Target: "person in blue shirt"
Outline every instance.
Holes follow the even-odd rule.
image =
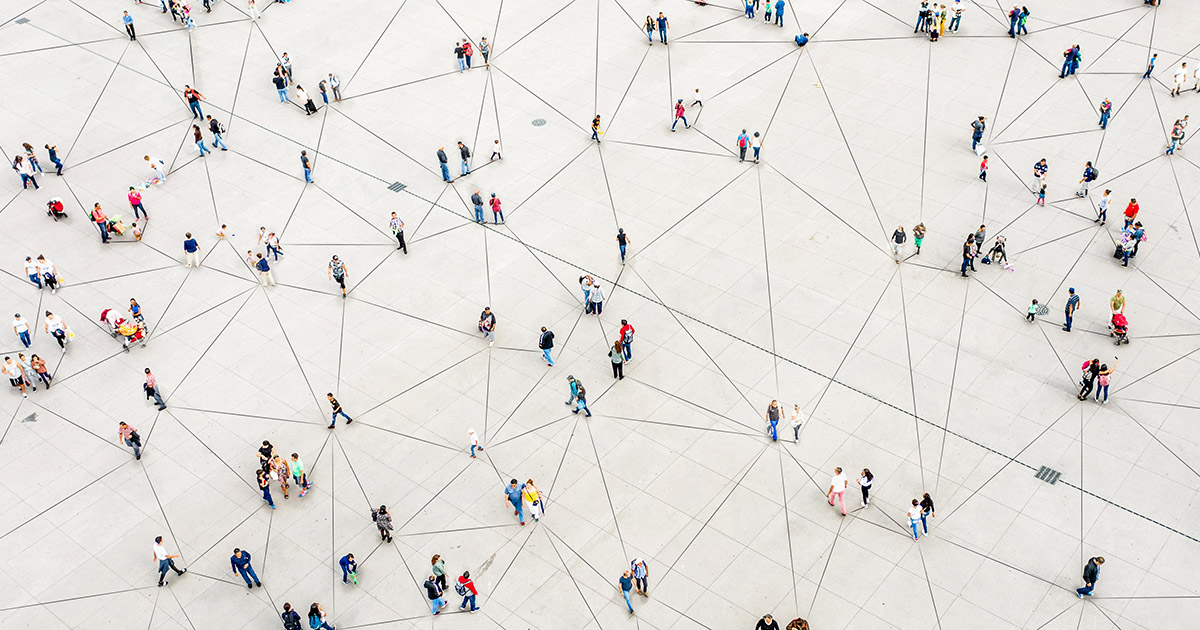
[[[272,275],[268,260],[261,253],[257,255],[258,259],[255,265],[255,267],[259,274],[263,286],[275,286],[275,282]]]
[[[45,148],[48,152],[50,161],[56,165],[57,169],[56,175],[61,176],[62,174],[63,165],[62,161],[58,158],[56,145],[46,144]]]
[[[630,614],[634,614],[634,610],[631,603],[630,594],[633,588],[633,579],[630,571],[626,570],[619,580],[619,584]]]
[[[783,21],[786,3],[785,4],[785,0],[778,0],[775,4],[775,24],[783,28]]]
[[[1157,58],[1157,54],[1153,54],[1149,61],[1148,66],[1145,72],[1142,77],[1144,79],[1148,79],[1153,71],[1155,62]]]
[[[251,555],[247,552],[243,551],[239,548],[235,548],[230,559],[231,567],[231,571],[241,576],[249,589],[255,586],[262,587],[261,583],[250,563],[251,559]],[[253,578],[253,586],[251,583]]]
[[[667,44],[667,37],[666,32],[669,27],[669,22],[662,12],[660,12],[656,20],[660,36],[660,40],[663,44]]]
[[[301,623],[302,617],[294,610],[293,610],[289,602],[285,602],[283,606],[283,611],[280,616],[285,630],[301,630],[302,626]]]
[[[348,577],[352,574],[356,576],[357,570],[357,564],[352,553],[350,553],[342,557],[339,561],[339,565],[343,572],[343,583],[349,584]],[[357,584],[357,579],[355,576],[355,581]]]
[[[198,254],[198,249],[199,249],[197,241],[193,238],[190,232],[185,235],[186,238],[183,244],[187,260],[186,267],[191,268],[194,262],[196,267],[200,267],[200,262]]]
[[[124,10],[122,19],[124,23],[126,30],[130,37],[130,41],[135,41],[136,37],[135,30],[132,17],[128,13],[128,12]]]
[[[798,46],[801,47],[805,46],[809,42],[809,37],[808,33],[804,33],[795,37],[795,41]]]
[[[514,514],[518,516],[520,521],[521,525],[525,525],[523,513],[522,495],[522,491],[525,487],[525,484],[520,484],[515,478],[510,481],[510,485],[504,488],[506,504],[510,504],[514,509]]]
[[[302,149],[300,159],[302,166],[306,183],[313,183],[311,175],[311,165],[306,152]]]

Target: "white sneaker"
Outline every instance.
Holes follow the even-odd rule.
[[[494,341],[490,342],[489,343],[489,347],[493,347],[494,345]]]
[[[865,502],[863,502],[859,505],[864,508],[867,507],[867,503]]]

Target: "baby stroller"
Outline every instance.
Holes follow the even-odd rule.
[[[52,217],[56,221],[61,218],[66,218],[67,214],[65,213],[63,203],[60,198],[54,197],[47,202],[47,209],[48,207],[47,215]]]
[[[145,337],[145,330],[143,326],[139,324],[136,325],[122,320],[117,329],[118,333],[123,337],[124,352],[128,352],[131,346],[136,342],[140,342],[143,348],[146,344]]]
[[[121,215],[114,215],[108,218],[107,227],[110,234],[118,236],[123,236],[126,230],[126,226],[122,221]]]
[[[1114,313],[1112,319],[1112,328],[1110,332],[1110,337],[1116,337],[1115,345],[1128,344],[1129,340],[1127,336],[1128,330],[1127,318],[1121,313]]]
[[[106,309],[101,312],[99,319],[105,326],[111,336],[115,338],[119,335],[118,328],[124,321],[115,309]]]

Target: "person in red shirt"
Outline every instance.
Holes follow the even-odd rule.
[[[496,195],[496,193],[491,193],[489,204],[494,216],[494,224],[505,222],[501,206],[501,202]]]
[[[686,120],[684,113],[685,109],[681,99],[678,99],[674,107],[674,121],[671,128],[671,132],[675,131],[675,127],[681,119],[684,123],[686,128],[690,128],[690,126]]]
[[[100,232],[102,243],[108,243],[108,219],[101,207],[99,203],[95,203],[91,216],[92,220]]]
[[[631,346],[635,330],[624,318],[621,321],[622,326],[619,331],[620,338],[623,348],[624,359],[626,363],[630,362],[632,357]]]
[[[474,613],[480,609],[476,604],[477,590],[473,582],[470,578],[470,574],[467,570],[457,580],[456,592],[465,597],[459,610],[466,609],[469,602],[470,606],[470,612]]]
[[[473,53],[473,49],[471,43],[467,40],[464,39],[462,44],[463,52],[465,57],[465,61],[467,69],[471,69],[471,60]]]
[[[1128,228],[1135,220],[1139,211],[1139,206],[1136,199],[1131,199],[1124,213],[1125,219],[1124,228]]]
[[[981,162],[979,167],[980,169],[979,177],[982,181],[986,182],[988,162],[988,156],[984,155]]]

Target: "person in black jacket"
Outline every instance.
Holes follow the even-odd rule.
[[[1095,583],[1098,579],[1099,571],[1099,565],[1104,564],[1105,560],[1103,557],[1092,557],[1088,562],[1084,569],[1083,574],[1084,587],[1077,589],[1077,596],[1082,599],[1084,595],[1091,596],[1095,587]]]
[[[431,610],[433,615],[438,615],[447,604],[442,597],[443,591],[441,587],[434,576],[430,575],[423,585],[427,589],[427,594],[431,602]]]
[[[437,155],[442,176],[444,181],[449,182],[451,181],[448,168],[448,157],[444,150],[444,146],[440,146],[437,152]]]
[[[553,347],[554,333],[543,326],[541,329],[541,333],[538,344],[543,353],[545,362],[552,367],[555,365],[551,355],[551,351]]]
[[[779,630],[779,626],[777,622],[773,620],[772,615],[768,614],[757,622],[755,630]]]
[[[459,149],[462,162],[461,163],[461,174],[466,175],[470,173],[469,160],[471,156],[469,149],[461,141],[457,143]]]

